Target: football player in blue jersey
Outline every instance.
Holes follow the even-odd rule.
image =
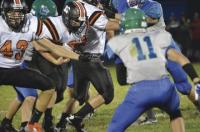
[[[126,130],[141,114],[150,108],[157,107],[165,111],[170,117],[171,128],[173,132],[184,132],[185,130],[183,120],[179,106],[179,98],[177,92],[176,94],[175,86],[169,79],[168,74],[165,67],[166,59],[172,60],[180,65],[191,79],[195,86],[199,88],[200,79],[192,65],[188,59],[174,48],[173,41],[172,37],[170,33],[164,30],[151,30],[148,25],[149,19],[141,9],[131,8],[126,11],[122,24],[124,26],[125,32],[124,34],[113,38],[108,42],[108,44],[112,51],[120,57],[126,68],[127,72],[127,83],[132,84],[124,100],[118,107],[115,112],[107,130],[109,132],[122,132]],[[152,23],[150,27],[154,26]]]
[[[150,0],[129,0],[125,1],[121,0],[112,0],[113,4],[118,11],[118,12],[122,13],[128,9],[128,8],[137,6],[139,8],[144,11],[145,15],[149,16],[147,17],[148,21],[147,21],[149,26],[153,25],[155,25],[149,28],[151,30],[163,30],[165,29],[165,25],[163,17],[163,13],[161,4],[156,1]],[[187,95],[190,101],[195,105],[198,110],[200,109],[199,104],[199,94],[196,92],[192,91],[192,87],[187,78],[187,76],[181,66],[175,62],[168,60],[166,66],[173,79],[175,84],[178,91],[184,95]],[[147,121],[147,122],[151,122],[155,121],[155,117],[152,111],[148,111],[148,114],[146,115],[151,115],[145,119]],[[117,58],[116,61],[117,67],[117,71],[125,70],[123,69],[123,65],[124,64],[120,63],[120,59]],[[120,76],[118,76],[118,79],[123,85],[126,80]],[[174,40],[173,46],[176,50],[180,52],[180,50]],[[199,89],[194,89],[197,91],[199,91]],[[148,120],[147,120],[146,119],[150,119]]]

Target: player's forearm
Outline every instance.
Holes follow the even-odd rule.
[[[35,50],[39,52],[43,52],[48,51],[46,48],[40,45],[39,45],[37,41],[32,41],[32,44]]]
[[[168,59],[176,62],[182,65],[182,66],[184,70],[191,79],[195,84],[200,82],[200,79],[196,71],[193,66],[187,58],[188,57],[186,57],[182,54],[173,49],[169,49],[167,53],[167,55]]]
[[[56,65],[58,65],[58,63],[57,58],[56,58],[49,53],[47,52],[40,52],[41,55],[47,60],[52,63]]]
[[[46,39],[41,39],[43,40],[38,40],[37,43],[41,46],[45,48],[47,50],[57,55],[58,56],[66,58],[70,58],[76,60],[78,60],[79,56],[80,55],[76,53],[63,47],[64,46],[57,45],[51,42],[50,40]]]
[[[184,65],[190,63],[190,62],[187,57],[185,57],[182,53],[178,52],[174,49],[169,49],[167,52],[167,56],[169,60],[174,61],[178,63],[183,66]]]

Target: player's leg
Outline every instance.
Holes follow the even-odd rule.
[[[73,119],[69,117],[68,120],[70,120],[72,122],[77,122],[80,124],[85,116],[94,111],[94,109],[98,108],[99,107],[103,104],[109,104],[112,100],[114,96],[114,90],[111,77],[108,70],[103,66],[102,62],[98,61],[99,62],[92,62],[88,63],[78,62],[79,63],[76,70],[78,69],[81,76],[82,74],[83,78],[82,80],[86,80],[89,79],[92,83],[99,94],[91,98],[79,111],[75,113],[75,116],[79,117],[79,119],[77,119],[71,120]],[[75,85],[75,89],[82,89],[82,85],[80,83],[74,84],[78,86],[76,87]],[[82,96],[82,98],[86,95],[88,95],[85,93],[88,93],[88,90],[85,90],[85,92]],[[78,99],[76,95],[76,97],[82,105],[82,102],[81,98]],[[80,97],[81,97],[79,93],[77,91],[74,93],[79,94],[78,97]]]
[[[135,104],[125,101],[123,103],[119,105],[115,111],[114,116],[113,114],[112,119],[107,130],[109,132],[124,132],[126,128],[138,118],[145,110],[144,108],[137,107]],[[123,112],[126,111],[125,113]]]
[[[21,132],[24,129],[31,117],[32,111],[36,96],[37,96],[37,91],[35,89],[21,88],[17,87],[16,89],[18,96],[18,98],[17,98],[11,103],[5,118],[4,119],[2,123],[8,123],[7,125],[5,124],[1,126],[7,126],[5,127],[4,127],[2,131],[12,131],[11,119],[13,118],[15,114],[18,110],[21,105],[21,110],[23,114],[20,115],[22,116],[20,130]]]
[[[165,96],[165,100],[164,104],[160,105],[160,108],[167,112],[169,114],[170,118],[170,122],[171,128],[173,132],[185,132],[185,128],[183,119],[181,114],[180,107],[179,109],[180,102],[178,94],[176,92],[175,88],[172,86],[166,94]]]
[[[185,132],[184,119],[182,117],[178,117],[176,118],[171,120],[170,123],[172,130],[172,132]]]
[[[20,131],[26,130],[25,129],[25,128],[30,120],[32,115],[32,111],[36,100],[36,97],[32,96],[27,96],[28,97],[25,97],[23,104],[22,102],[21,111],[22,114],[21,115],[21,120]]]
[[[124,106],[123,105],[119,106],[119,109],[117,109],[109,125],[108,130],[110,132],[121,132],[125,131],[125,129],[139,117],[142,113],[150,108],[158,106],[164,103],[162,102],[166,100],[165,98],[166,92],[167,94],[170,89],[171,85],[172,85],[167,77],[159,80],[149,81],[143,81],[136,83],[131,87],[126,96],[122,104],[125,103],[127,104]],[[125,114],[123,110],[126,110],[127,108],[128,114],[127,116],[127,111]],[[124,108],[120,108],[120,107],[124,107]],[[120,114],[121,112],[121,116]]]
[[[96,96],[89,100],[89,102],[94,109],[95,109],[102,105],[103,104],[108,104],[113,100],[114,94],[114,88],[111,76],[109,70],[105,67],[103,66],[102,62],[98,62],[91,64],[91,69],[93,69],[91,73],[89,73],[89,77],[92,83],[99,94],[99,95]]]
[[[1,68],[0,71],[1,75],[0,80],[1,80],[0,84],[9,85],[13,85],[22,87],[33,88],[37,88],[41,90],[43,90],[42,91],[38,97],[35,108],[33,112],[32,117],[30,121],[30,127],[34,127],[34,124],[38,122],[42,114],[46,109],[47,106],[54,91],[54,86],[51,80],[46,76],[35,70],[28,69],[12,68],[11,69]],[[12,76],[14,75],[19,75],[17,76]]]
[[[35,59],[35,65],[37,65],[37,69],[42,73],[47,76],[48,76],[55,85],[56,91],[55,90],[48,104],[47,109],[46,109],[44,114],[43,125],[44,131],[48,132],[52,132],[54,131],[53,114],[52,112],[57,98],[57,91],[63,88],[61,88],[62,83],[62,79],[60,73],[58,71],[58,67],[60,66],[57,66],[51,63],[44,58],[38,53],[35,53],[33,59]],[[60,98],[59,101],[61,101]],[[62,100],[62,97],[61,98]]]
[[[73,65],[74,85],[73,97],[78,101],[79,101],[79,105],[81,105],[85,103],[85,102],[88,98],[89,78],[88,80],[88,76],[88,68],[90,69],[90,66],[88,67],[88,62],[87,65],[85,63],[76,61],[73,61]],[[86,103],[86,105],[87,107],[83,109],[83,107],[85,107],[85,105],[77,112],[73,115],[71,115],[65,119],[77,129],[77,131],[82,131],[82,127],[83,127],[82,123],[82,119],[89,113],[94,111],[93,110],[90,106],[88,108],[88,103]],[[74,117],[74,118],[72,121],[71,119]],[[87,71],[86,69],[87,67]]]
[[[14,116],[20,107],[23,101],[22,99],[22,101],[17,98],[15,98],[10,104],[7,112],[4,118],[1,123],[0,128],[1,126],[0,130],[6,132],[17,132],[17,131],[12,125],[12,120]]]
[[[46,110],[44,114],[43,124],[42,125],[45,132],[54,132],[54,128],[53,119],[52,111],[55,104],[57,94],[56,93],[55,91],[51,98],[49,102]]]
[[[57,103],[61,102],[64,98],[64,93],[66,89],[66,85],[68,78],[67,80],[68,76],[68,68],[66,68],[70,65],[68,63],[66,64],[64,64],[57,67],[58,74],[60,79],[59,80],[58,86],[56,86],[56,91],[57,95],[56,102]]]
[[[137,95],[140,95],[141,95],[142,89],[139,89],[136,87],[138,86],[132,86],[128,92],[123,102],[119,105],[115,111],[111,121],[109,124],[107,131],[110,132],[124,132],[127,127],[132,123],[146,110],[145,106],[145,104],[141,103],[140,99],[144,100],[146,98],[142,98]],[[137,94],[134,91],[134,89],[137,89]],[[141,96],[144,97],[146,96]],[[125,113],[123,112],[126,111]],[[138,94],[139,93],[141,94]]]
[[[74,83],[73,79],[74,81],[73,71],[73,67],[71,66],[68,73],[67,82],[66,87],[67,85],[67,96],[68,98],[64,109],[61,116],[59,121],[56,126],[56,129],[60,131],[65,130],[66,126],[66,118],[71,114],[75,113],[75,111],[78,105],[79,105],[78,101],[74,98],[73,97],[74,88],[73,90],[74,84]]]
[[[21,98],[23,99],[20,99],[24,101],[23,102],[21,106],[21,122],[20,131],[22,131],[26,128],[25,127],[30,120],[32,114],[33,106],[34,106],[37,95],[37,90],[35,89],[26,88],[16,87],[17,94],[18,92],[20,96],[21,94]],[[19,99],[19,96],[18,97]]]

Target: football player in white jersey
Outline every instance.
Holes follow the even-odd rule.
[[[1,43],[0,50],[0,63],[1,67],[0,70],[1,74],[0,83],[2,85],[9,85],[26,87],[34,87],[43,90],[43,91],[40,95],[36,104],[36,109],[34,109],[40,112],[40,113],[44,111],[54,90],[52,82],[45,76],[35,71],[28,69],[20,69],[19,66],[20,66],[22,62],[22,58],[25,51],[28,46],[29,42],[32,41],[34,35],[38,34],[38,36],[40,35],[34,27],[35,26],[37,26],[37,23],[40,22],[33,18],[28,18],[29,16],[26,17],[27,6],[26,6],[24,1],[18,0],[3,0],[1,4],[1,11],[2,16],[0,18],[1,27],[0,32],[0,39]],[[36,25],[32,25],[30,26],[29,27],[30,23],[36,23]],[[34,115],[33,118],[38,118],[38,115]],[[34,119],[33,123],[37,122]]]
[[[44,23],[48,28],[50,30],[51,36],[54,42],[68,43],[73,49],[82,54],[89,57],[92,61],[89,63],[84,63],[81,61],[73,61],[74,74],[76,78],[75,81],[75,87],[74,98],[78,100],[82,104],[84,103],[86,98],[85,96],[88,91],[88,85],[90,80],[93,83],[96,89],[100,94],[90,101],[77,112],[73,121],[71,117],[67,119],[76,127],[77,131],[81,131],[82,127],[82,121],[85,116],[104,103],[107,104],[111,102],[113,98],[113,86],[111,78],[107,69],[103,66],[100,58],[103,53],[105,44],[105,34],[106,36],[105,30],[111,30],[119,28],[119,23],[115,21],[109,21],[103,13],[103,11],[92,5],[82,2],[68,2],[66,6],[64,7],[63,11],[62,16],[56,17],[50,17],[45,20]]]
[[[34,112],[30,122],[28,128],[32,129],[36,129],[40,130],[37,123],[42,113],[46,108],[47,104],[48,104],[54,90],[54,85],[52,81],[46,76],[34,70],[28,69],[20,69],[19,67],[23,61],[22,58],[24,53],[31,41],[36,40],[45,36],[43,33],[46,32],[48,33],[47,28],[42,23],[42,21],[37,19],[37,18],[30,15],[26,15],[27,10],[27,6],[23,0],[3,0],[1,4],[1,12],[2,16],[0,18],[1,29],[0,30],[0,62],[1,66],[0,71],[1,75],[0,80],[0,85],[11,85],[25,87],[38,88],[42,91],[38,98]],[[87,58],[82,57],[74,52],[67,50],[60,46],[56,46],[46,39],[42,39],[38,41],[39,43],[33,42],[33,46],[42,51],[53,51],[55,54],[70,58],[86,60]],[[62,53],[62,51],[66,51],[64,55]],[[46,42],[42,44],[41,42]]]
[[[153,107],[157,107],[163,110],[169,114],[171,123],[171,127],[173,132],[185,132],[183,120],[179,107],[179,99],[178,95],[175,90],[173,83],[170,82],[167,71],[165,66],[166,62],[166,57],[170,60],[174,61],[180,64],[191,79],[195,85],[199,85],[200,80],[197,74],[192,65],[186,57],[179,52],[169,46],[174,42],[170,34],[164,30],[158,30],[150,31],[146,28],[147,26],[146,20],[144,12],[139,9],[131,8],[125,12],[125,17],[122,22],[122,26],[123,24],[125,29],[125,34],[115,37],[110,40],[108,44],[113,51],[115,53],[121,58],[124,64],[127,69],[127,82],[132,85],[125,98],[123,102],[119,105],[114,114],[110,124],[107,131],[110,132],[121,132],[125,131],[127,127],[133,123],[140,115],[148,109]]]
[[[29,46],[28,50],[26,50],[26,52],[23,57],[25,61],[24,62],[22,66],[22,68],[26,67],[31,68],[35,68],[33,69],[38,70],[42,73],[46,75],[55,82],[56,86],[56,91],[61,91],[57,98],[62,99],[62,94],[65,87],[65,77],[66,71],[66,67],[62,66],[55,66],[58,65],[59,64],[55,62],[53,63],[49,62],[49,59],[45,59],[42,55],[46,55],[48,53],[41,53],[41,55],[37,51],[33,51],[33,47]],[[2,126],[3,131],[11,131],[11,129],[15,129],[12,126],[11,121],[9,121],[9,119],[13,119],[15,113],[16,113],[20,106],[21,106],[21,111],[23,114],[21,115],[22,119],[20,128],[19,132],[24,131],[25,127],[29,121],[31,116],[32,110],[35,100],[37,96],[37,91],[36,89],[24,88],[16,87],[18,98],[14,99],[9,107],[8,112],[7,112],[5,117],[2,121],[1,128]],[[49,16],[57,16],[57,8],[54,2],[50,0],[36,0],[32,5],[31,13],[41,19],[44,19]],[[44,121],[43,126],[44,130],[49,132],[53,129],[53,125],[52,108],[55,104],[56,94],[54,94],[51,99],[50,103],[49,103],[46,111],[45,112]]]

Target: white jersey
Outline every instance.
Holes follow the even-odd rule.
[[[150,32],[146,32],[146,30],[142,31],[144,32],[134,32],[114,37],[108,43],[108,44],[113,51],[121,58],[127,69],[127,83],[131,83],[130,84],[138,82],[144,80],[156,80],[161,78],[162,76],[167,75],[167,72],[165,66],[166,60],[165,56],[165,52],[168,46],[171,45],[172,39],[171,35],[167,32],[163,30],[159,30]]]
[[[83,3],[86,10],[89,23],[89,24],[80,27],[76,33],[70,33],[64,24],[61,16],[55,17],[50,17],[46,20],[44,22],[47,27],[48,27],[49,31],[50,34],[48,35],[50,39],[54,40],[55,42],[66,43],[69,45],[73,42],[85,42],[85,44],[84,45],[79,47],[80,52],[99,53],[103,54],[105,45],[106,37],[106,35],[105,28],[108,21],[107,17],[105,16],[101,10],[94,6],[86,3],[82,2]]]
[[[10,30],[10,29],[2,17],[0,17],[0,26],[1,24],[0,33],[0,67],[6,68],[10,68],[19,66],[23,62],[23,58],[22,60],[25,51],[32,40],[37,38],[42,37],[42,22],[35,17],[29,14],[27,14],[27,21],[21,32],[17,33]]]
[[[86,45],[82,47],[83,51],[84,52],[95,53],[99,53],[103,54],[104,52],[106,37],[106,35],[105,28],[108,21],[107,17],[103,13],[103,11],[96,7],[87,3],[83,2],[87,13],[87,16],[89,20],[90,25],[88,31],[87,38],[88,40]]]

